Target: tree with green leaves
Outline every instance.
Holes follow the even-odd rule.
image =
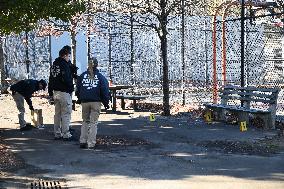
[[[77,13],[85,10],[85,6],[81,1],[67,0],[1,0],[1,5],[3,5],[0,10],[0,33],[2,34],[19,33],[23,31],[29,31],[33,30],[36,26],[37,22],[41,20],[48,20],[51,18],[68,22],[72,17],[74,15]]]
[[[64,22],[70,21],[73,16],[80,12],[85,12],[85,6],[83,1],[77,0],[0,0],[0,36],[8,35],[13,33],[18,34],[22,32],[28,32],[36,28],[39,21],[44,20],[60,20]],[[0,57],[1,79],[1,83],[4,83],[3,79],[5,79],[3,52],[2,42],[2,38],[0,38]]]

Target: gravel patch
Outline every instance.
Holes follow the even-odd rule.
[[[3,140],[0,137],[0,155],[1,153],[0,160],[0,171],[10,171],[19,169],[24,167],[25,165],[24,161],[13,153],[9,148],[9,146],[5,145]]]
[[[251,155],[264,156],[268,156],[279,153],[281,151],[280,147],[281,148],[278,144],[280,140],[284,139],[276,136],[275,138],[267,138],[259,139],[255,141],[241,141],[223,140],[205,141],[198,143],[198,145],[209,149],[229,154],[238,154]]]

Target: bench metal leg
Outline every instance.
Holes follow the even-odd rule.
[[[125,103],[124,99],[121,99],[121,107],[124,111],[125,109]]]
[[[247,112],[237,112],[238,116],[238,121],[239,123],[245,121],[247,126],[249,126],[249,113]]]
[[[266,130],[270,128],[270,125],[272,120],[271,119],[271,115],[267,114],[268,115],[262,116],[264,123],[264,127],[262,127]]]
[[[216,108],[218,109],[214,109],[214,116],[216,121],[225,121],[225,112],[224,111],[226,110],[222,109]]]
[[[136,110],[138,109],[137,106],[136,100],[133,100],[133,109]]]
[[[273,122],[273,116],[269,113],[265,114],[255,114],[255,116],[261,118],[263,121],[263,129],[267,130],[268,129],[275,129],[275,119]]]
[[[224,121],[225,120],[224,115],[224,110],[223,110],[219,108],[210,108],[212,109],[207,108],[206,111],[212,111],[212,115],[213,115],[215,121]]]
[[[274,114],[275,115],[271,114],[270,115],[269,117],[271,118],[271,127],[269,128],[274,129],[275,129],[276,115]]]
[[[275,122],[273,126],[272,118],[271,114],[267,114],[259,116],[262,118],[264,122],[264,127],[262,128],[266,130],[274,127],[275,127]]]
[[[272,109],[271,107],[271,112],[270,116],[271,120],[271,129],[275,129],[276,114],[276,104]]]
[[[113,104],[112,107],[112,111],[115,112],[116,110],[116,90],[113,90],[112,93],[112,100]]]
[[[223,109],[221,109],[219,119],[222,121],[226,121],[226,116],[227,110]]]

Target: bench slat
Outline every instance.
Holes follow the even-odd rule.
[[[275,98],[276,100],[276,95],[275,93],[269,94],[258,93],[250,92],[249,93],[237,91],[229,91],[225,90],[227,91],[223,91],[223,93],[221,94],[226,95],[236,94],[246,96],[251,96],[260,97],[272,99]]]
[[[206,107],[211,108],[220,108],[229,110],[234,111],[240,111],[254,113],[269,113],[272,111],[268,110],[252,109],[247,109],[243,107],[237,106],[228,105],[214,104],[205,104]]]
[[[229,86],[225,86],[224,89],[224,90],[228,89],[239,90],[251,91],[255,91],[268,92],[277,93],[281,90],[278,88],[263,88],[251,87],[253,86],[245,87],[233,86],[227,85]]]
[[[220,95],[221,98],[224,99],[228,100],[232,99],[233,101],[233,99],[237,100],[250,101],[248,102],[252,101],[256,102],[269,103],[271,104],[276,103],[276,99],[271,99],[271,100],[256,98],[249,97],[233,96],[224,95]]]
[[[125,95],[117,95],[116,98],[118,99],[122,99],[137,100],[145,99],[148,97],[146,96],[139,96]]]

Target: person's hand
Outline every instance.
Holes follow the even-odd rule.
[[[73,64],[70,65],[71,71],[71,72],[76,73],[79,68],[80,67],[78,67]]]
[[[108,110],[110,108],[108,104],[104,105],[105,110]]]
[[[52,96],[51,97],[50,95],[48,100],[50,105],[53,105],[54,104],[54,100]]]
[[[81,100],[77,100],[76,103],[77,104],[81,104]]]

